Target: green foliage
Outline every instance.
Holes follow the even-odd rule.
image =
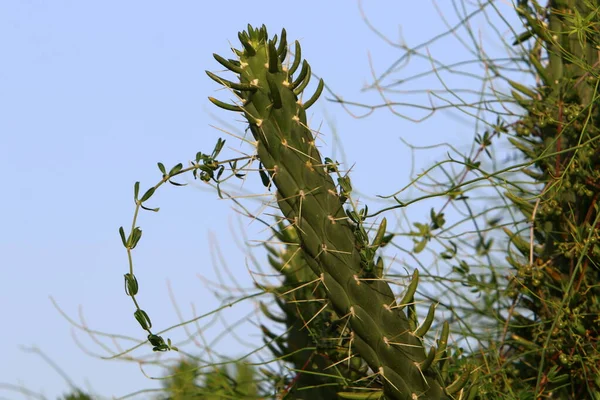
[[[508,261],[516,270],[507,290],[515,300],[508,327],[511,336],[507,343],[511,356],[506,359],[511,369],[510,377],[513,390],[524,393],[535,392],[540,398],[552,395],[562,398],[600,398],[600,354],[596,344],[599,338],[600,292],[598,285],[600,278],[600,207],[598,201],[600,193],[600,110],[598,106],[598,75],[600,35],[600,3],[588,0],[554,1],[545,9],[535,1],[523,2],[518,9],[535,43],[526,54],[536,68],[538,86],[530,88],[510,82],[514,89],[513,95],[526,114],[517,121],[514,136],[511,141],[530,163],[528,173],[539,185],[537,190],[513,189],[507,194],[516,208],[522,212],[531,228],[517,233],[507,230],[512,245],[508,252]],[[545,53],[548,61],[543,66]]]
[[[229,80],[207,71],[209,77],[232,93],[235,103],[209,98],[214,105],[244,116],[256,154],[223,161],[218,159],[225,142],[220,139],[211,154],[198,153],[188,169],[179,164],[169,170],[159,163],[162,180],[139,197],[139,184],[134,185],[135,214],[129,235],[121,228],[121,239],[128,252],[130,269],[125,276],[125,290],[136,306],[134,315],[156,352],[175,349],[169,340],[153,334],[149,315],[140,308],[135,297],[139,290],[130,255],[143,233],[136,223],[139,209],[158,211],[144,205],[161,185],[187,172],[204,182],[213,184],[223,198],[222,183],[257,172],[265,187],[276,190],[274,202],[283,216],[274,230],[278,245],[268,242],[269,264],[282,277],[278,285],[257,285],[275,297],[276,308],[261,302],[262,314],[283,328],[281,334],[262,324],[265,345],[277,361],[292,366],[289,373],[260,368],[261,377],[239,372],[233,378],[224,370],[216,368],[204,379],[205,396],[258,396],[257,388],[246,382],[267,378],[278,398],[319,399],[338,398],[439,399],[445,398],[476,399],[600,398],[600,354],[597,346],[599,333],[600,209],[599,88],[600,2],[589,0],[554,0],[544,7],[534,0],[520,0],[515,8],[525,27],[524,33],[514,32],[514,64],[525,65],[537,84],[532,86],[510,78],[509,72],[486,58],[486,66],[511,89],[508,96],[498,96],[505,110],[511,102],[519,111],[492,111],[489,100],[477,105],[493,115],[484,132],[476,134],[474,151],[458,156],[436,164],[413,180],[427,192],[421,197],[401,201],[403,189],[385,198],[394,204],[373,214],[354,200],[352,182],[337,162],[319,154],[305,111],[317,101],[325,85],[320,79],[313,94],[304,96],[313,72],[296,41],[292,59],[288,59],[287,34],[269,37],[265,26],[238,33],[241,46],[231,60],[215,54],[216,61],[235,76]],[[411,256],[417,266],[399,301],[389,285],[394,276],[385,270],[380,248],[390,243]],[[372,220],[376,216],[436,197],[446,200],[442,207],[433,207],[424,221],[411,221],[409,228],[395,235],[389,231],[386,219]],[[181,396],[199,390],[197,368],[183,365],[171,382]],[[520,162],[500,167],[492,147],[503,140],[520,154]],[[439,288],[439,298],[427,294],[425,317],[415,298],[421,280]],[[485,183],[496,193],[495,202],[485,201],[482,212],[473,208],[473,197]],[[448,181],[421,182],[436,170],[441,170]],[[439,307],[453,315],[449,323],[435,319]],[[422,258],[433,253],[435,268],[425,268]],[[466,233],[453,231],[462,223],[473,225]],[[398,236],[408,237],[407,249],[397,244]],[[463,168],[459,175],[451,172],[446,163]],[[451,215],[449,206],[456,207],[462,221]],[[451,335],[462,347],[447,344]],[[431,332],[439,332],[434,342]]]

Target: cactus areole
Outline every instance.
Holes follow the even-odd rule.
[[[348,318],[353,337],[350,350],[360,355],[380,378],[387,398],[407,400],[447,398],[450,391],[443,388],[436,364],[441,361],[437,355],[434,361],[428,360],[422,337],[422,329],[414,330],[389,286],[383,279],[361,279],[361,260],[352,226],[345,213],[342,199],[315,144],[315,138],[307,125],[306,110],[317,100],[323,89],[323,80],[319,81],[316,92],[306,100],[303,92],[311,77],[311,68],[305,60],[301,62],[301,48],[296,41],[293,62],[286,63],[288,49],[285,31],[269,40],[266,27],[256,28],[248,26],[248,30],[238,35],[242,48],[234,51],[236,59],[226,59],[215,54],[215,59],[223,66],[237,75],[237,81],[229,81],[207,71],[212,79],[229,89],[238,100],[233,105],[210,97],[211,102],[222,108],[242,113],[256,142],[257,156],[277,190],[277,202],[283,214],[296,229],[309,265],[326,289],[328,299],[341,318]]]

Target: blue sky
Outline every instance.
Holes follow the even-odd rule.
[[[222,133],[211,127],[231,123],[241,132],[236,115],[218,112],[207,100],[208,95],[228,99],[203,72],[220,70],[211,53],[229,55],[230,43],[237,47],[237,32],[252,24],[266,24],[273,34],[285,26],[289,38],[301,40],[303,54],[316,74],[345,99],[372,103],[380,100],[375,92],[361,93],[362,86],[372,80],[371,68],[380,73],[404,53],[377,37],[364,23],[356,1],[304,1],[301,6],[283,6],[282,2],[120,1],[26,1],[0,1],[0,111],[0,165],[4,175],[1,204],[0,257],[1,383],[21,386],[54,398],[68,389],[67,383],[40,357],[22,348],[36,346],[61,367],[75,384],[106,396],[121,396],[160,384],[144,375],[135,363],[101,360],[86,354],[78,344],[102,357],[107,354],[80,331],[73,338],[71,326],[52,305],[51,295],[68,315],[78,320],[80,309],[91,329],[143,338],[143,333],[132,316],[133,307],[123,290],[122,276],[127,270],[127,258],[117,233],[118,226],[131,224],[133,183],[138,179],[145,188],[160,180],[156,161],[169,166],[192,159],[197,151],[209,152]],[[152,205],[161,207],[159,214],[143,213],[138,222],[145,234],[134,254],[142,307],[149,312],[158,330],[179,322],[166,288],[169,281],[186,320],[193,316],[191,302],[199,314],[213,309],[219,304],[197,275],[215,279],[210,251],[218,241],[228,266],[239,281],[250,286],[245,255],[232,240],[242,225],[251,238],[263,228],[239,219],[230,202],[218,200],[215,192],[196,184],[183,188],[167,187],[153,197]],[[323,122],[327,153],[335,143],[328,123],[335,127],[348,164],[354,164],[353,184],[367,194],[388,194],[409,183],[410,153],[399,138],[422,146],[448,141],[468,149],[475,129],[466,119],[442,113],[418,125],[382,110],[365,119],[355,119],[336,104],[326,101],[327,93],[311,111],[313,129]],[[363,3],[363,10],[381,31],[397,41],[400,31],[408,45],[415,45],[446,30],[431,2],[379,1]],[[464,48],[452,38],[429,49],[435,57],[449,60],[466,58]],[[217,348],[233,356],[245,352],[235,340],[224,337]],[[413,63],[400,72],[405,77],[430,68],[427,62]],[[253,309],[251,304],[234,308],[224,316],[235,320]],[[0,388],[0,398],[20,398],[18,393]],[[440,2],[447,18],[456,20],[448,2]],[[498,7],[514,20],[509,3],[498,3]],[[187,336],[181,329],[165,336],[182,339]],[[482,20],[474,28],[492,36]],[[415,207],[411,212],[427,215],[429,209]],[[186,351],[196,354],[201,350],[187,343]],[[258,342],[258,333],[248,328],[247,334]],[[207,336],[218,335],[220,330],[207,328]],[[417,162],[419,168],[431,163],[431,158]],[[429,77],[432,86],[440,87],[435,77]],[[502,52],[498,42],[489,51]],[[454,86],[460,86],[460,77],[455,77]],[[429,156],[444,156],[442,150]],[[237,149],[235,139],[227,142]]]

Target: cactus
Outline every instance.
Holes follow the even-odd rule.
[[[277,316],[266,305],[261,304],[264,314],[273,321],[285,324],[287,335],[277,335],[263,326],[266,344],[277,358],[293,363],[296,374],[287,385],[286,393],[293,393],[293,398],[300,399],[324,400],[334,398],[343,386],[361,386],[363,390],[375,391],[379,389],[376,385],[365,387],[369,380],[365,380],[367,367],[363,360],[358,356],[346,361],[348,355],[347,346],[350,336],[347,324],[342,324],[336,313],[326,301],[325,287],[320,286],[316,288],[309,284],[319,279],[307,264],[296,231],[280,222],[274,234],[283,246],[281,250],[270,244],[265,245],[269,253],[269,263],[284,279],[281,285],[269,290],[276,294],[275,298],[284,315],[283,317]]]
[[[517,271],[510,288],[521,311],[512,313],[511,337],[512,361],[518,382],[531,382],[524,385],[523,391],[530,393],[533,385],[538,397],[583,398],[600,398],[600,382],[598,371],[600,356],[596,344],[600,336],[598,317],[600,310],[600,271],[600,210],[598,201],[600,196],[600,110],[598,106],[598,75],[600,35],[596,27],[600,23],[599,2],[588,0],[554,0],[545,8],[536,1],[522,1],[517,9],[529,32],[535,43],[525,54],[534,68],[539,84],[533,89],[511,81],[514,98],[527,112],[516,124],[516,135],[510,140],[532,164],[525,172],[537,183],[544,184],[539,192],[515,191],[506,194],[532,225],[531,235],[518,234],[506,228],[510,241],[520,254],[509,254],[508,261]],[[547,62],[544,66],[544,48],[548,55]],[[523,308],[532,311],[524,314]]]
[[[256,145],[256,156],[269,176],[263,175],[263,183],[276,186],[277,203],[286,219],[297,232],[306,261],[324,288],[330,303],[337,314],[352,329],[349,351],[358,353],[382,382],[385,395],[392,399],[440,399],[461,389],[468,377],[469,370],[446,390],[436,367],[443,362],[446,339],[440,341],[440,349],[426,349],[422,339],[434,317],[434,304],[419,328],[402,310],[412,301],[418,275],[415,270],[413,290],[400,304],[396,302],[394,294],[386,281],[377,275],[373,255],[382,236],[378,234],[375,242],[370,244],[362,222],[368,210],[357,211],[356,206],[351,200],[347,211],[344,207],[351,195],[351,186],[349,178],[340,174],[336,164],[327,159],[323,160],[315,144],[315,138],[307,125],[306,110],[317,100],[324,86],[320,79],[315,93],[306,101],[300,100],[311,77],[311,69],[305,59],[301,64],[301,50],[299,44],[295,43],[295,59],[288,68],[284,63],[287,55],[286,34],[284,30],[279,38],[269,39],[266,28],[249,27],[238,35],[243,48],[235,51],[236,59],[226,59],[215,54],[215,60],[238,76],[238,81],[226,80],[210,72],[206,73],[215,81],[233,91],[240,104],[230,104],[210,97],[214,104],[224,109],[242,113],[247,120]],[[337,174],[338,188],[330,174]]]

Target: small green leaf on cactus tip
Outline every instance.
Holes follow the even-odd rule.
[[[276,109],[281,109],[283,105],[281,95],[279,91],[279,89],[276,82],[275,83],[275,78],[272,74],[268,73],[266,75],[267,82],[270,90],[271,98],[273,102],[273,108]]]
[[[277,52],[279,56],[280,61],[282,62],[284,61],[287,54],[287,39],[286,30],[282,28],[281,36],[277,50]]]
[[[270,189],[271,183],[271,181],[267,173],[263,167],[262,164],[259,164],[259,172],[263,185],[269,189]]]
[[[257,89],[256,87],[249,84],[245,84],[232,82],[222,78],[213,73],[209,71],[205,71],[208,76],[216,82],[222,85],[235,90],[244,91],[256,91]]]
[[[323,79],[320,79],[316,90],[312,97],[303,104],[305,110],[307,109],[315,103],[322,93],[324,87],[324,83]]]
[[[452,395],[460,391],[467,383],[472,370],[472,366],[467,366],[461,376],[458,378],[451,384],[445,389],[448,395]]]
[[[238,37],[245,50],[247,55],[250,56],[254,56],[256,53],[256,51],[252,46],[249,41],[248,37],[242,32],[238,32]]]
[[[298,41],[295,41],[294,61],[293,62],[288,71],[290,76],[294,74],[300,64],[301,58],[301,47]]]
[[[268,68],[269,72],[274,73],[280,72],[279,71],[278,65],[279,59],[279,55],[275,46],[275,41],[273,41],[275,40],[269,41],[268,46]]]
[[[384,265],[383,259],[380,257],[379,256],[375,265],[375,275],[377,278],[381,278],[383,277]]]
[[[305,77],[302,82],[299,83],[299,85],[294,87],[294,92],[298,97],[306,87],[310,81],[311,77],[311,69],[310,65],[307,64],[307,72]]]
[[[442,327],[442,331],[438,340],[438,345],[439,349],[438,354],[440,354],[446,351],[448,341],[449,333],[449,323],[445,320]]]
[[[419,365],[420,370],[423,372],[423,371],[427,371],[432,365],[436,357],[437,352],[435,346],[432,346],[426,358]]]
[[[235,65],[234,63],[226,59],[215,53],[213,53],[213,56],[217,62],[218,62],[224,67],[233,72],[238,74],[243,72],[243,70],[240,65]]]
[[[400,302],[398,308],[401,310],[407,305],[413,302],[414,296],[416,292],[418,284],[419,278],[419,274],[417,269],[415,269],[413,274],[412,279],[407,289],[405,294]]]
[[[372,247],[377,248],[378,248],[383,240],[383,238],[385,234],[387,226],[387,221],[385,217],[381,222],[376,235],[372,243]]]
[[[292,88],[296,88],[304,79],[306,76],[309,65],[307,61],[305,59],[302,63],[302,67],[300,72],[297,78],[293,81],[292,86]]]
[[[384,395],[383,391],[377,391],[373,392],[337,392],[338,397],[342,399],[361,400],[373,400],[382,399]]]
[[[415,330],[414,335],[421,338],[428,332],[433,322],[435,313],[435,309],[437,305],[436,303],[432,303],[429,308],[428,313],[425,319],[418,329]]]
[[[238,112],[242,112],[243,111],[242,107],[235,105],[223,102],[215,98],[211,97],[209,97],[209,99],[212,103],[221,108],[230,111]]]

